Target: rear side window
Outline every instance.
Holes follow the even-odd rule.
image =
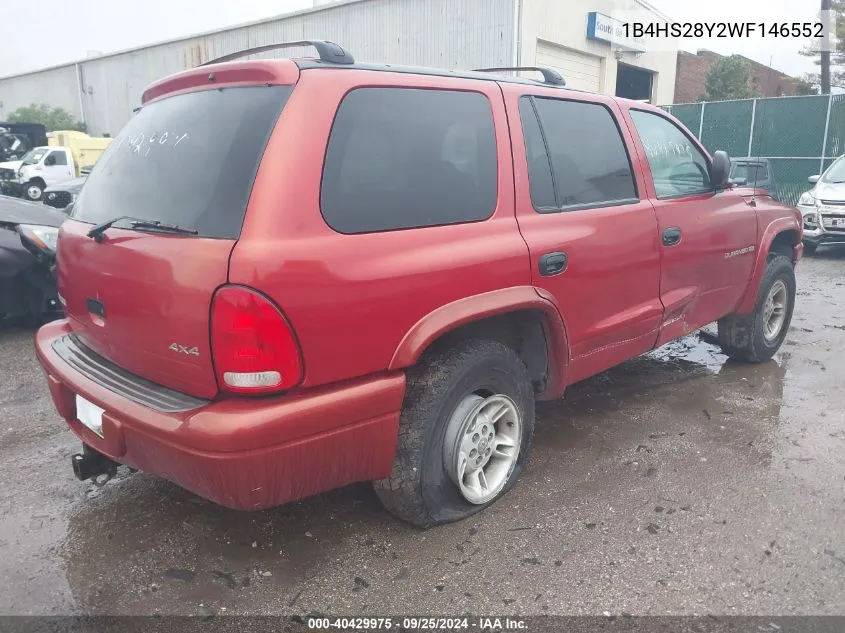
[[[559,210],[555,190],[551,164],[542,131],[539,124],[533,102],[530,98],[521,98],[519,106],[526,148],[526,156],[528,165],[530,193],[533,205],[539,212],[551,212]]]
[[[519,103],[527,154],[532,202],[538,212],[564,211],[632,203],[639,200],[628,154],[616,121],[610,112],[601,104],[524,96]]]
[[[201,237],[236,239],[240,232],[256,172],[274,125],[292,90],[291,86],[261,86],[204,90],[171,96],[144,107],[132,118],[111,143],[88,178],[72,213],[73,218],[86,222],[100,223],[119,216],[159,221],[197,230]]]
[[[321,209],[326,222],[336,231],[349,234],[384,231],[480,221],[492,216],[497,200],[497,152],[491,106],[485,95],[472,92],[394,88],[361,88],[348,93],[339,107],[329,139],[322,178]]]

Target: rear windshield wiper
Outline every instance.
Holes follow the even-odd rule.
[[[106,230],[119,221],[128,220],[133,228],[150,229],[176,233],[198,235],[198,230],[184,227],[173,224],[163,223],[157,220],[145,220],[129,216],[119,216],[97,225],[93,227],[88,231],[87,236],[92,238],[99,243],[104,242],[104,234]]]
[[[183,234],[198,235],[198,230],[196,229],[184,227],[174,224],[163,223],[156,220],[149,221],[141,220],[131,221],[130,224],[133,228],[150,229]]]

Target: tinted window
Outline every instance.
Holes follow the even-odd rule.
[[[326,222],[340,233],[360,233],[478,221],[491,216],[497,200],[497,154],[491,108],[486,96],[473,92],[387,88],[367,88],[351,91],[341,103],[329,139],[322,181],[321,206]]]
[[[54,165],[67,165],[67,161],[66,154],[62,152],[55,151],[51,153],[50,157],[52,157]]]
[[[142,108],[111,143],[90,175],[73,210],[73,217],[86,222],[99,223],[120,215],[175,224],[198,230],[201,236],[234,239],[239,235],[256,171],[272,128],[291,91],[289,86],[263,86],[206,90],[171,96]]]
[[[525,141],[529,178],[530,193],[533,206],[539,211],[558,211],[550,162],[540,126],[534,109],[533,102],[530,98],[521,98],[520,103],[520,113]]]
[[[547,148],[551,161],[553,182],[556,193],[556,210],[562,210],[627,203],[638,199],[628,154],[614,118],[604,105],[544,98],[527,98],[523,101],[534,101],[546,146],[539,146],[536,132],[526,136],[526,148],[529,158],[529,180],[534,180],[536,184],[532,186],[532,200],[539,211],[555,210],[540,205],[534,195],[535,188],[539,197],[544,186],[546,168],[539,157]],[[523,115],[523,121],[531,118]]]
[[[632,110],[631,115],[645,150],[653,178],[657,197],[670,197],[700,193],[712,190],[709,175],[709,164],[703,153],[697,148],[683,131],[671,121],[653,113]]]

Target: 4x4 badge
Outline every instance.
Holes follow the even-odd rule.
[[[199,356],[199,351],[197,346],[189,348],[183,345],[176,343],[172,343],[168,348],[173,351],[195,356]]]

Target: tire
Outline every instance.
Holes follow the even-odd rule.
[[[718,321],[718,338],[724,353],[734,359],[754,363],[764,362],[772,358],[780,347],[788,331],[794,308],[796,289],[794,270],[791,259],[780,253],[771,253],[757,292],[757,298],[754,311],[747,315],[731,315]],[[765,325],[770,322],[767,313],[767,303],[776,286],[779,294],[782,288],[785,292],[782,318],[776,333],[766,330]]]
[[[492,340],[468,339],[426,354],[420,364],[409,371],[405,398],[400,418],[397,451],[390,478],[374,482],[375,490],[386,509],[401,519],[420,527],[452,522],[465,518],[491,505],[513,486],[528,460],[534,428],[534,392],[526,367],[517,354],[504,344]],[[487,465],[479,470],[491,472],[485,494],[493,494],[488,500],[477,496],[471,503],[458,482],[460,466],[454,464],[473,453],[462,450],[466,442],[478,441],[479,434],[461,425],[472,425],[474,420],[480,430],[483,424],[491,424],[487,428],[496,438],[489,443],[483,438],[476,444],[475,459],[492,447],[493,452]],[[497,440],[510,432],[513,448],[499,444]],[[508,410],[493,426],[487,415],[497,416],[503,410]],[[466,478],[473,472],[472,466],[466,466]],[[483,485],[472,490],[485,491]]]
[[[819,244],[815,243],[804,241],[804,253],[808,255],[813,255],[817,250]]]
[[[23,195],[27,200],[34,201],[40,200],[43,195],[44,187],[42,184],[36,181],[30,181],[24,186]]]

